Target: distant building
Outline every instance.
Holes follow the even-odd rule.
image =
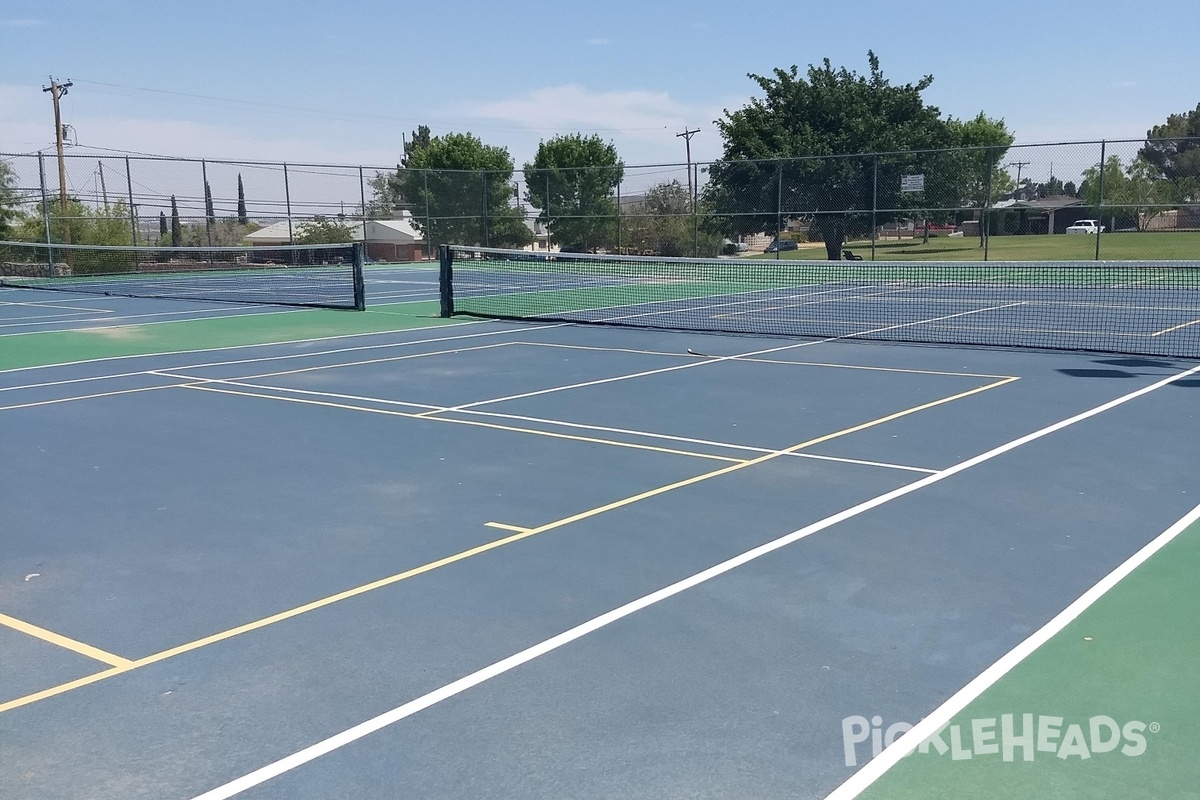
[[[343,223],[350,229],[352,241],[364,243],[366,256],[372,260],[389,262],[418,261],[426,258],[426,247],[421,233],[413,226],[411,218],[406,213],[404,217],[397,219],[374,219],[363,222],[349,222]],[[253,246],[273,246],[289,244],[302,234],[306,223],[302,221],[277,222],[247,235],[244,239]]]

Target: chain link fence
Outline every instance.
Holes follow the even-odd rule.
[[[385,234],[413,243],[406,256],[431,258],[440,243],[675,256],[751,256],[885,260],[1200,260],[1200,139],[1107,141],[743,161],[500,172],[406,170],[393,167],[66,154],[61,172],[54,154],[0,155],[0,239],[54,243],[211,247],[248,243],[275,244],[308,241],[316,220],[356,230],[355,237],[380,235],[362,222],[391,220]]]

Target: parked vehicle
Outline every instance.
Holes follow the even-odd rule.
[[[798,246],[796,242],[792,240],[776,240],[778,241],[773,241],[765,248],[764,252],[768,253],[795,250],[797,250]]]
[[[1106,231],[1105,227],[1097,220],[1086,219],[1077,221],[1072,225],[1066,228],[1065,232],[1068,234],[1094,234]]]

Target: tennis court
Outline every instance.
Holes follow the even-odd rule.
[[[857,285],[840,304],[812,303],[810,293],[849,288],[827,279],[818,287],[704,280],[644,279],[473,255],[446,266],[365,268],[366,312],[0,289],[0,506],[4,511],[0,590],[0,795],[24,798],[635,797],[1195,797],[1195,627],[1200,540],[1194,461],[1200,379],[1191,291],[1174,270],[1150,298],[1095,287],[999,286],[914,288],[911,275],[869,276],[880,301]],[[759,311],[756,335],[731,335],[723,314],[746,299]],[[1001,307],[1005,306],[1046,315],[1031,333]],[[819,326],[821,333],[761,329],[764,320]],[[440,318],[447,300],[464,314],[542,319]],[[1011,336],[1034,338],[1044,349],[1008,348]],[[945,337],[999,336],[987,347]],[[653,312],[630,327],[616,317]]]

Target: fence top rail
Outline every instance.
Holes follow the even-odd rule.
[[[86,251],[142,252],[192,254],[200,252],[222,252],[239,253],[277,251],[313,251],[346,250],[351,248],[355,243],[293,244],[273,244],[230,246],[193,246],[189,247],[68,244],[21,241],[0,241],[0,248],[17,248]]]
[[[328,168],[352,170],[391,171],[398,169],[408,169],[413,172],[478,174],[483,173],[508,174],[525,171],[519,168],[511,170],[428,169],[406,168],[399,165],[339,164],[324,162],[185,157],[156,154],[104,152],[74,152],[64,154],[64,158],[93,160],[99,158],[160,161],[235,166],[283,168]],[[1141,137],[1134,138],[1018,143],[1007,145],[981,145],[913,150],[879,151],[749,159],[723,159],[689,162],[694,167],[717,163],[775,163],[800,161],[918,155],[940,153],[1022,149],[1042,147],[1069,147],[1132,144],[1144,144],[1151,140]],[[666,163],[620,164],[613,167],[582,167],[565,169],[600,169],[633,170],[689,167],[685,162]],[[0,152],[0,159],[35,158],[52,155],[39,150],[31,153],[12,153]],[[1200,137],[1164,137],[1153,142],[1200,142]]]

